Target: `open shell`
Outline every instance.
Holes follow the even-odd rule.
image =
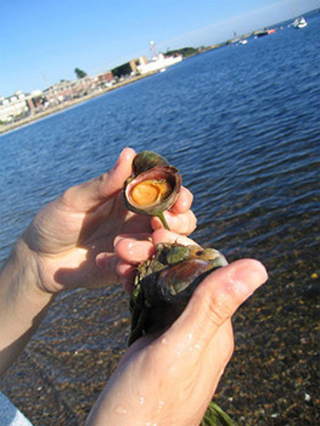
[[[182,182],[181,177],[176,168],[170,165],[159,155],[150,151],[144,151],[135,157],[133,165],[133,174],[126,182],[123,191],[123,199],[128,210],[141,214],[158,216],[162,215],[163,211],[171,208],[178,198],[180,191]]]

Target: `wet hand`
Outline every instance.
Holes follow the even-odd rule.
[[[172,231],[168,231],[163,228],[155,230],[151,235],[147,234],[125,235],[119,235],[115,240],[115,251],[119,259],[117,266],[117,272],[123,283],[124,290],[129,294],[133,289],[134,278],[136,274],[136,266],[140,263],[150,258],[155,253],[157,244],[162,243],[176,243],[184,245],[195,245],[196,243],[185,235],[178,234]],[[188,211],[186,215],[190,216],[189,226],[191,231],[193,231],[196,225],[196,220],[192,212]]]
[[[133,149],[125,148],[121,154],[115,166],[108,172],[101,176],[69,189],[61,196],[41,210],[23,235],[20,244],[24,245],[24,253],[28,252],[38,277],[37,282],[41,290],[52,293],[76,287],[98,287],[117,282],[121,280],[117,272],[118,257],[114,252],[114,240],[119,234],[123,235],[144,233],[148,234],[161,226],[158,219],[135,214],[126,209],[121,198],[121,192],[124,182],[131,175],[132,163],[133,159],[136,154]],[[169,224],[176,232],[188,234],[194,230],[196,222],[195,216],[190,209],[192,202],[192,194],[184,187],[180,196],[170,212],[165,212]]]
[[[118,425],[151,425],[198,426],[214,393],[223,372],[232,354],[234,342],[231,321],[231,317],[239,306],[261,285],[266,281],[267,275],[263,266],[255,260],[244,259],[217,270],[207,276],[196,290],[185,310],[169,329],[160,335],[145,336],[137,340],[128,350],[92,410],[87,421],[87,426]]]

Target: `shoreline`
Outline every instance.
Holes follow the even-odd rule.
[[[0,124],[0,136],[4,134],[17,129],[24,126],[31,124],[41,119],[49,116],[63,111],[69,108],[105,94],[111,91],[116,90],[120,88],[130,84],[152,76],[159,73],[161,71],[156,70],[143,75],[138,75],[121,82],[117,83],[110,87],[89,94],[80,98],[70,100],[53,107],[51,107],[47,110],[32,114],[13,123],[9,124]],[[200,55],[209,51],[218,49],[220,47],[224,47],[227,43],[222,43],[219,45],[213,45],[206,48],[203,51],[194,53],[183,58],[183,61],[187,59],[195,56]]]
[[[10,124],[0,124],[0,136],[4,134],[17,129],[24,126],[31,124],[41,119],[60,112],[77,105],[83,103],[87,101],[105,94],[111,91],[116,90],[120,88],[130,84],[152,76],[159,73],[161,71],[151,71],[146,74],[142,75],[138,75],[121,82],[117,83],[110,87],[89,94],[80,98],[70,100],[62,103],[56,106],[52,107],[47,110],[32,114],[29,116]],[[197,52],[182,59],[184,60],[204,53],[208,51],[216,49],[223,46],[214,45],[209,47],[200,52]]]
[[[0,125],[0,136],[6,133],[19,128],[35,122],[41,119],[54,114],[60,112],[77,105],[100,96],[105,94],[111,91],[118,89],[127,85],[141,80],[151,76],[158,72],[151,72],[147,74],[142,76],[141,75],[137,76],[116,84],[114,86],[98,91],[89,94],[80,98],[70,100],[62,103],[47,110],[37,113],[31,115],[15,122],[7,125]]]

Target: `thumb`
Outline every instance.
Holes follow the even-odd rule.
[[[107,201],[121,190],[125,181],[132,174],[132,163],[136,154],[134,150],[130,148],[125,148],[121,153],[114,167],[104,174],[89,181],[73,187],[67,190],[62,197],[62,202],[68,207],[79,212],[86,212],[96,208]]]
[[[183,313],[173,325],[169,331],[175,334],[174,340],[181,339],[181,345],[185,340],[185,336],[189,336],[201,346],[207,346],[219,329],[235,312],[240,305],[259,287],[267,280],[267,273],[264,267],[260,262],[249,259],[243,259],[215,271],[206,277],[196,290]]]

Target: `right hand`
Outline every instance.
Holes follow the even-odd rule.
[[[223,372],[232,354],[234,342],[231,321],[231,317],[239,306],[267,279],[267,274],[263,266],[255,260],[246,259],[235,262],[223,268],[216,270],[206,277],[196,290],[185,310],[169,329],[160,335],[148,335],[139,339],[128,349],[115,372],[93,408],[87,421],[87,426],[123,426],[127,425],[188,426],[198,426],[214,393]],[[174,234],[166,231],[159,231],[154,234],[154,243],[158,239],[173,243]],[[181,240],[187,242],[187,238],[175,236]]]

